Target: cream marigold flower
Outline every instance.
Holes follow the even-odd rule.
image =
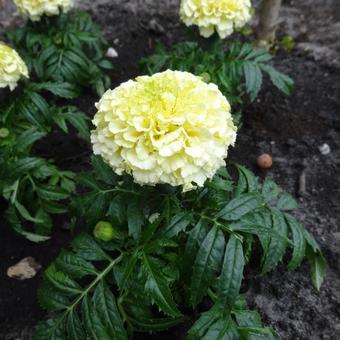
[[[250,0],[181,0],[180,14],[182,21],[188,26],[195,25],[199,26],[200,34],[205,37],[210,37],[216,30],[220,37],[223,39],[232,33],[235,26],[236,28],[243,27],[251,17],[251,4]]]
[[[17,85],[17,83],[22,76],[28,78],[28,70],[24,62],[19,55],[15,50],[0,42],[0,88],[4,88],[8,86],[12,91]]]
[[[236,138],[236,128],[233,123],[229,104],[216,85],[203,82],[201,78],[187,72],[173,71],[169,70],[152,76],[142,76],[122,84],[114,90],[108,90],[96,105],[98,111],[92,121],[96,128],[92,133],[91,137],[94,153],[102,156],[105,161],[120,175],[125,172],[133,175],[135,182],[142,184],[154,185],[158,183],[167,183],[173,186],[183,186],[184,190],[191,190],[195,185],[202,186],[207,178],[212,178],[217,170],[224,165],[229,145],[233,145]]]
[[[17,7],[18,12],[23,15],[27,16],[33,21],[39,21],[42,15],[46,15],[50,16],[57,15],[61,12],[66,12],[73,7],[73,0],[14,0]]]

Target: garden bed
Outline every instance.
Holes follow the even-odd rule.
[[[287,98],[272,87],[265,86],[257,102],[247,107],[242,130],[238,137],[236,149],[231,153],[231,159],[246,165],[262,178],[271,177],[286,190],[297,195],[299,191],[299,178],[304,170],[306,177],[306,194],[300,197],[298,216],[319,242],[328,262],[328,273],[320,292],[316,291],[310,283],[307,264],[288,274],[281,264],[273,272],[263,276],[256,274],[257,263],[245,275],[245,283],[242,288],[252,309],[258,309],[265,323],[273,327],[280,339],[340,339],[340,124],[340,70],[332,52],[317,62],[314,54],[302,53],[302,49],[298,48],[289,53],[279,51],[274,61],[277,68],[291,76],[295,80],[296,90],[293,96]],[[150,54],[158,41],[168,46],[182,39],[185,31],[177,18],[177,1],[112,1],[98,0],[89,5],[82,2],[100,26],[109,42],[119,52],[119,57],[113,60],[114,68],[110,75],[113,82],[113,87],[139,74],[137,64],[141,58]],[[33,244],[16,235],[10,228],[1,221],[0,258],[0,339],[29,339],[33,327],[45,314],[36,302],[36,291],[41,283],[41,275],[23,282],[10,279],[6,276],[7,268],[26,256],[32,256],[45,267],[55,258],[61,248],[65,248],[72,237],[66,229],[62,217],[56,223],[52,239],[44,244]],[[286,3],[284,10],[287,21],[295,24],[280,31],[280,35],[294,32],[297,43],[320,43],[320,37],[336,25],[335,19],[339,13],[338,1],[327,1],[328,6],[323,2],[310,0],[303,5]],[[40,154],[54,159],[59,166],[68,169],[79,170],[89,161],[90,147],[77,137],[56,132],[44,140],[38,150]],[[184,339],[188,324],[159,335],[136,335],[135,339]],[[260,172],[255,166],[256,156],[263,152],[271,153],[275,159],[273,169]],[[74,103],[90,116],[94,114],[94,102],[98,99],[93,94],[87,93]],[[323,41],[330,50],[337,52],[335,31],[334,38]],[[331,153],[322,156],[318,147],[325,143],[331,147]],[[301,25],[307,25],[307,30],[296,24],[296,17],[302,15],[310,20],[301,20]],[[0,208],[6,208],[3,200]]]

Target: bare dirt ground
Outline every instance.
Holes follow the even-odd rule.
[[[307,263],[293,273],[287,273],[284,263],[269,275],[259,276],[255,267],[248,270],[243,288],[251,307],[260,311],[266,323],[274,328],[280,339],[327,339],[336,340],[340,338],[340,127],[340,0],[313,0],[293,1],[284,1],[279,37],[289,34],[296,41],[296,48],[290,53],[279,51],[274,61],[277,67],[291,76],[296,81],[296,91],[292,97],[285,97],[271,87],[266,85],[258,101],[247,108],[244,119],[245,123],[239,134],[238,142],[230,158],[251,167],[261,177],[269,176],[274,179],[285,189],[298,196],[300,174],[305,171],[307,195],[299,198],[301,206],[297,214],[321,245],[329,264],[327,276],[320,292],[313,289],[310,281]],[[115,68],[112,74],[114,86],[139,74],[137,65],[140,58],[151,53],[158,41],[169,45],[185,38],[185,30],[178,20],[178,0],[84,0],[78,2],[80,6],[90,11],[96,21],[102,28],[110,45],[117,49],[119,57],[114,60]],[[31,244],[15,235],[8,226],[1,223],[0,236],[0,339],[30,339],[32,326],[45,315],[36,303],[35,294],[41,280],[41,275],[22,283],[6,277],[6,268],[26,256],[33,256],[45,267],[72,236],[60,228],[62,221],[56,221],[56,230],[53,239],[44,245]],[[73,165],[61,163],[66,154],[72,156],[87,149],[72,139],[56,135],[48,139],[40,151],[68,168]],[[4,1],[5,6],[0,11],[0,33],[21,22],[21,18],[15,16],[10,1]],[[160,335],[136,335],[135,339],[184,339],[187,325]],[[256,156],[262,152],[270,152],[274,158],[274,168],[262,173],[254,165]],[[88,93],[76,103],[91,116],[94,112],[93,104],[97,98]],[[322,155],[318,147],[325,143],[330,146],[331,152],[327,155]]]

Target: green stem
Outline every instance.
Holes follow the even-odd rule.
[[[98,274],[94,280],[91,283],[79,296],[66,310],[65,315],[72,311],[82,299],[107,275],[115,265],[121,261],[123,257],[123,254],[122,254],[114,260],[111,260],[111,262],[102,272]]]
[[[208,288],[208,292],[207,290],[209,296],[214,303],[216,302],[218,298],[216,294],[216,293],[213,292],[211,288]]]
[[[119,188],[112,188],[114,189],[104,190],[100,190],[100,192],[104,194],[112,192],[120,192],[127,193],[139,196],[141,195],[140,193],[130,190]]]
[[[59,325],[63,322],[64,319],[77,305],[85,296],[87,294],[91,291],[91,289],[95,287],[109,272],[114,266],[122,260],[123,256],[123,254],[122,254],[114,260],[111,260],[111,262],[101,273],[97,275],[96,279],[91,283],[69,307],[67,307],[63,315],[53,327],[54,329],[58,329]]]
[[[242,242],[243,242],[243,240],[242,236],[237,233],[233,230],[227,226],[221,223],[214,218],[212,218],[203,214],[195,212],[195,215],[197,215],[201,218],[209,221],[213,223],[219,227],[223,230],[227,232],[232,235],[233,235],[239,240]]]

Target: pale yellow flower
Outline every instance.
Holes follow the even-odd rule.
[[[251,4],[250,0],[181,0],[180,15],[183,22],[188,26],[197,25],[199,28],[201,36],[210,37],[216,30],[222,40],[223,39],[232,33],[235,27],[238,28],[242,27],[251,19]]]
[[[202,187],[207,178],[212,178],[217,170],[226,163],[224,159],[227,155],[228,147],[234,144],[236,137],[236,129],[231,116],[229,103],[215,84],[202,82],[201,78],[189,73],[169,70],[152,76],[140,76],[134,81],[130,80],[113,90],[108,90],[96,105],[98,111],[92,121],[96,128],[92,133],[91,137],[94,153],[101,156],[113,169],[119,175],[125,172],[131,174],[136,182],[140,184],[154,185],[158,183],[167,183],[173,186],[183,186],[183,190],[190,190],[197,185]]]
[[[17,85],[17,83],[22,76],[28,78],[28,70],[24,62],[15,50],[0,42],[0,88],[4,88],[8,86],[12,91]]]
[[[35,21],[39,21],[42,15],[46,15],[51,16],[60,14],[60,12],[66,12],[70,10],[73,6],[73,0],[14,0],[17,7],[18,12],[23,15],[28,16],[30,20]]]

